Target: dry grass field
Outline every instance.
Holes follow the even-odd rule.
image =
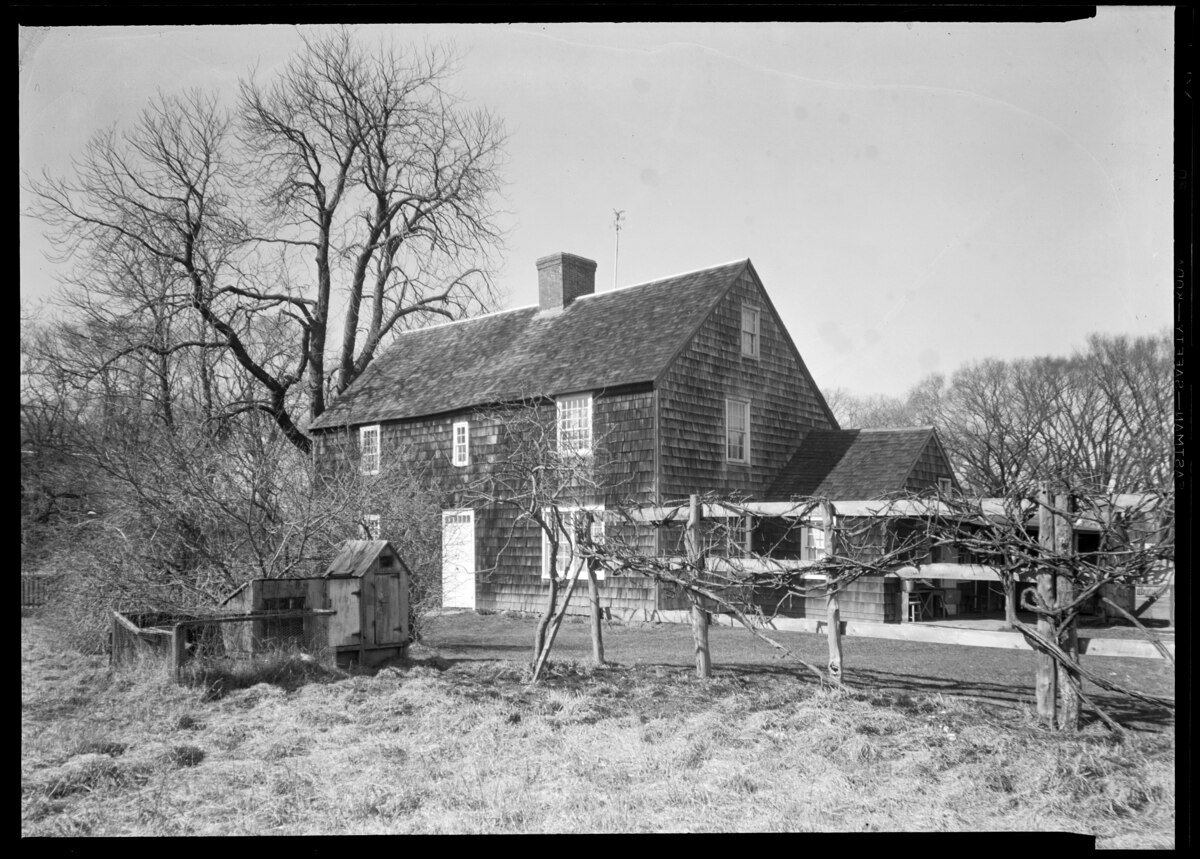
[[[153,671],[109,674],[105,658],[82,656],[55,647],[43,620],[22,619],[22,835],[150,835],[754,831],[1066,831],[1096,835],[1099,847],[1174,847],[1174,722],[1150,711],[1114,707],[1134,730],[1122,745],[1095,723],[1073,738],[1042,731],[1031,719],[1032,655],[1020,652],[847,638],[846,655],[853,695],[826,690],[734,629],[713,629],[715,679],[703,683],[689,677],[690,632],[675,626],[607,627],[608,668],[590,667],[584,624],[565,624],[547,683],[531,691],[524,683],[532,623],[528,618],[463,614],[437,618],[410,661],[367,674],[348,674],[292,662],[206,688],[175,685]],[[1174,695],[1174,672],[1157,661],[1095,658],[1088,664],[1149,691]],[[806,659],[822,659],[820,636],[780,635]]]

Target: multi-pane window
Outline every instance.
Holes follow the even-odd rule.
[[[362,474],[367,475],[378,474],[380,469],[380,429],[379,425],[360,427],[360,470]]]
[[[465,466],[469,464],[469,422],[454,422],[452,432],[452,462],[454,466]]]
[[[361,528],[362,539],[369,540],[376,540],[380,539],[380,518],[379,514],[367,514],[362,517]]]
[[[760,336],[759,321],[760,315],[759,309],[744,305],[741,309],[741,351],[742,355],[755,358],[759,358]]]
[[[560,453],[588,454],[592,450],[592,396],[587,394],[564,397],[557,400],[557,424],[558,446]]]
[[[726,401],[726,445],[727,461],[733,463],[748,463],[750,459],[750,410],[748,402],[730,399]]]
[[[578,531],[585,517],[591,516],[589,535],[592,542],[598,544],[603,542],[605,536],[604,519],[604,509],[601,505],[595,507],[559,509],[559,515],[556,575],[561,578],[568,578],[573,574],[575,565],[583,560],[584,552],[576,550]],[[542,578],[549,578],[551,547],[549,536],[542,531]],[[596,578],[604,579],[604,568],[598,565],[596,569]],[[547,510],[547,521],[551,521],[553,511]]]
[[[826,556],[825,532],[821,524],[806,529],[808,537],[807,544],[807,559],[817,560]]]
[[[754,529],[753,518],[748,516],[731,517],[725,520],[725,550],[728,557],[741,557],[751,554],[753,546],[752,542]]]

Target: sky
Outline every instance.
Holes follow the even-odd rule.
[[[598,292],[749,257],[819,387],[898,396],[930,372],[949,373],[971,361],[1068,354],[1091,332],[1154,334],[1172,323],[1173,10],[1169,7],[1099,7],[1095,19],[1060,24],[796,23],[387,25],[355,27],[360,39],[404,44],[453,41],[464,58],[454,86],[471,105],[486,107],[504,120],[510,134],[502,224],[508,232],[498,283],[506,309],[537,303],[536,259],[561,250],[596,260]],[[296,50],[306,26],[24,27],[19,32],[19,147],[22,173],[70,174],[71,160],[100,129],[128,125],[154,93],[197,87],[214,91],[232,106],[238,80],[253,66],[266,78]],[[44,257],[49,247],[36,220],[20,218],[22,303],[52,296],[60,269]],[[614,210],[625,212],[616,255]],[[21,211],[30,203],[22,182]]]

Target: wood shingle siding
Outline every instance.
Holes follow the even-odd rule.
[[[899,621],[898,607],[901,584],[899,578],[885,578],[881,576],[862,577],[851,583],[838,593],[841,619],[845,621],[890,623]],[[827,598],[818,592],[813,595],[801,597],[765,593],[757,595],[755,601],[767,614],[777,611],[780,616],[797,618],[812,617],[824,620],[827,616]]]
[[[443,509],[455,509],[465,505],[464,492],[470,485],[484,480],[507,457],[505,423],[540,422],[552,436],[556,412],[551,402],[516,409],[482,407],[434,416],[382,423],[380,429],[381,469],[415,467],[444,496]],[[602,497],[580,496],[578,503],[613,506],[651,493],[654,482],[654,394],[648,383],[594,394],[593,429],[597,460],[607,490]],[[512,506],[498,505],[475,510],[476,567],[480,570],[476,590],[476,606],[481,609],[539,611],[547,583],[541,578],[542,540],[540,530],[532,523],[515,524],[517,513]],[[653,583],[642,578],[628,576],[600,582],[602,605],[615,613],[631,611],[642,602],[653,602]],[[329,430],[318,434],[321,440],[317,448],[324,461],[345,468],[357,467],[357,431]],[[452,465],[452,430],[454,422],[469,420],[470,465],[462,467]],[[655,551],[653,530],[647,526],[636,533],[637,544],[649,554]],[[388,522],[382,522],[383,536],[387,536]],[[576,597],[571,608],[581,605]]]
[[[555,439],[556,402],[568,395],[591,395],[570,404],[573,432],[582,445],[582,416],[590,412],[595,468],[603,480],[600,492],[562,500],[564,506],[601,505],[610,510],[631,502],[657,504],[684,499],[693,492],[773,501],[801,494],[860,500],[934,485],[951,471],[933,428],[841,431],[748,259],[602,293],[594,293],[595,263],[568,253],[538,260],[539,305],[403,333],[313,424],[316,454],[327,468],[359,471],[359,427],[379,425],[380,477],[403,468],[433,486],[445,511],[471,507],[474,515],[475,605],[479,609],[541,611],[547,584],[541,576],[543,535],[534,523],[516,521],[520,512],[511,504],[473,501],[471,490],[513,461],[512,421],[536,420],[547,439]],[[618,615],[652,614],[659,605],[659,589],[645,576],[608,576],[599,583],[602,607]],[[888,583],[863,581],[843,594],[842,617],[860,620],[896,620]],[[631,541],[649,557],[678,552],[677,535],[649,524],[621,525],[606,517],[607,537]],[[468,422],[469,457],[466,466],[453,465],[454,424]],[[792,605],[792,612],[824,612],[824,598]],[[586,610],[586,587],[579,587],[569,610]],[[728,416],[736,427],[733,457],[729,457]],[[440,570],[413,571],[427,582],[440,579]],[[794,541],[787,548],[795,554],[805,549]]]
[[[930,438],[921,451],[905,484],[905,489],[912,492],[919,492],[926,489],[936,488],[940,479],[949,479],[956,486],[957,482],[936,433],[932,433]]]
[[[659,408],[659,494],[664,498],[681,498],[693,492],[762,494],[795,451],[797,438],[809,427],[832,429],[837,425],[799,359],[795,348],[751,270],[745,270],[719,302],[657,384]],[[726,462],[725,403],[730,397],[750,403],[750,463],[745,465]],[[741,308],[744,302],[760,308],[760,339],[758,359],[741,355]]]

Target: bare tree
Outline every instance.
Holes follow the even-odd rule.
[[[876,395],[872,396],[857,396],[842,388],[837,388],[825,393],[825,399],[837,418],[840,426],[847,429],[895,427],[912,425],[919,422],[915,419],[913,407],[903,398]]]
[[[1170,659],[1169,652],[1132,616],[1110,600],[1106,592],[1112,584],[1132,584],[1151,580],[1174,562],[1174,491],[1156,491],[1130,497],[1043,488],[1039,493],[1013,493],[1005,497],[998,508],[992,502],[946,495],[925,507],[930,546],[950,546],[988,562],[1011,591],[1022,581],[1036,581],[1038,587],[1022,590],[1020,608],[1036,613],[1037,625],[1032,627],[1013,618],[1013,624],[1039,655],[1037,678],[1039,715],[1049,724],[1068,731],[1078,727],[1080,706],[1085,703],[1113,731],[1121,734],[1121,727],[1084,692],[1082,681],[1155,705],[1174,708],[1171,699],[1135,692],[1081,666],[1075,641],[1077,617],[1091,604],[1100,600],[1128,618]],[[1074,523],[1099,535],[1097,549],[1080,552],[1070,534]]]
[[[540,397],[531,397],[493,409],[481,416],[482,424],[494,427],[498,452],[474,482],[462,490],[458,503],[502,512],[508,523],[505,541],[496,558],[497,567],[520,537],[535,533],[543,540],[546,583],[545,604],[535,631],[532,653],[533,683],[540,677],[581,576],[588,584],[593,656],[598,665],[604,662],[600,603],[597,577],[601,546],[607,539],[611,524],[604,511],[605,502],[620,492],[620,481],[611,466],[602,432],[581,447],[559,436],[554,401]]]
[[[124,263],[156,266],[167,289],[160,306],[171,314],[195,314],[199,319],[172,322],[173,349],[190,340],[219,343],[249,381],[245,397],[218,405],[230,411],[253,409],[269,414],[291,444],[306,453],[312,445],[302,426],[325,409],[328,348],[336,348],[334,393],[342,391],[365,369],[391,332],[439,316],[450,318],[491,304],[490,254],[500,241],[493,208],[505,134],[500,122],[484,111],[468,111],[445,87],[454,67],[450,53],[435,48],[405,53],[387,47],[370,54],[345,31],[306,41],[303,51],[270,82],[244,81],[238,110],[231,113],[200,92],[159,96],[147,106],[132,129],[104,131],[89,143],[70,178],[45,176],[28,184],[38,200],[31,213],[44,221],[75,268],[74,287],[91,283],[97,270],[115,272]],[[331,328],[341,318],[341,345],[329,344]]]
[[[936,425],[961,483],[983,496],[998,496],[1018,491],[1035,479],[1051,478],[1094,494],[1112,490],[1130,492],[1164,485],[1173,469],[1172,436],[1173,401],[1171,342],[1166,332],[1150,337],[1090,334],[1085,347],[1066,357],[1047,356],[1009,361],[990,359],[961,367],[949,380],[937,374],[929,375],[901,397],[860,397],[839,389],[828,398],[843,427]]]

